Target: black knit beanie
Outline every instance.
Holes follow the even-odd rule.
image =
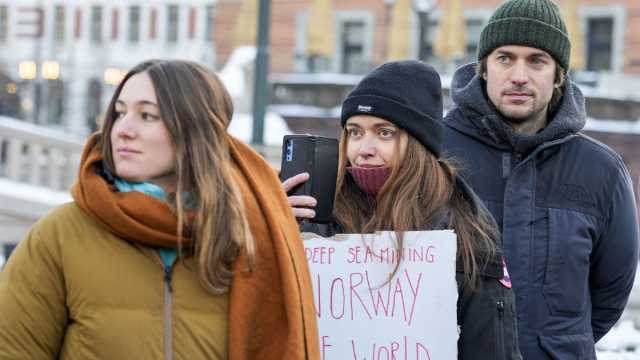
[[[407,60],[386,63],[375,69],[363,78],[349,94],[342,104],[341,123],[343,128],[349,117],[356,115],[370,115],[382,118],[405,130],[419,141],[437,157],[439,157],[442,143],[442,121],[443,111],[441,82],[439,74],[430,66],[419,61]]]
[[[504,3],[495,11],[487,24],[482,31],[479,43],[478,56],[478,62],[498,47],[509,45],[521,45],[541,49],[549,53],[564,69],[568,69],[570,56],[570,42],[567,30],[557,5],[549,0],[509,0]]]

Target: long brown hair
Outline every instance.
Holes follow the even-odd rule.
[[[177,235],[180,240],[183,234],[190,234],[196,259],[200,283],[209,293],[220,294],[227,291],[233,274],[230,266],[242,247],[247,250],[250,269],[255,259],[255,244],[249,228],[240,191],[233,179],[226,131],[233,113],[232,101],[225,87],[214,73],[200,65],[186,61],[169,61],[151,60],[138,65],[127,73],[117,88],[107,109],[101,132],[102,155],[107,169],[115,173],[110,134],[116,117],[115,104],[125,83],[135,74],[146,73],[151,78],[156,94],[161,118],[169,133],[175,147],[175,172],[177,179],[175,193],[168,197],[170,204],[176,213],[178,221]]]
[[[395,160],[389,177],[373,201],[363,193],[346,170],[348,163],[346,152],[348,137],[345,127],[340,140],[340,155],[334,212],[334,217],[346,233],[369,233],[383,230],[396,232],[397,250],[401,255],[403,247],[403,231],[427,230],[438,226],[440,221],[446,221],[445,226],[455,229],[458,241],[457,251],[462,260],[466,284],[472,289],[476,288],[480,268],[486,264],[486,259],[491,259],[496,251],[496,241],[498,232],[489,214],[482,208],[474,208],[464,191],[456,181],[457,171],[449,161],[439,160],[412,136],[408,135],[406,151],[400,162]]]

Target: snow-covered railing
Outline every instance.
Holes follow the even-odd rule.
[[[66,190],[75,178],[83,143],[81,139],[62,132],[43,128],[39,126],[7,117],[0,116],[0,177],[13,181],[56,190]]]

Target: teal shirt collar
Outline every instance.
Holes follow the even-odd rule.
[[[142,182],[138,183],[134,182],[129,182],[119,178],[115,178],[115,185],[119,192],[128,192],[137,191],[158,199],[162,201],[166,201],[166,192],[159,186],[150,182]],[[160,248],[157,250],[165,267],[171,267],[177,258],[177,250],[169,248]]]
[[[130,182],[119,178],[115,178],[115,185],[119,192],[127,192],[138,191],[163,201],[167,200],[166,199],[166,194],[164,190],[159,186],[150,182]]]

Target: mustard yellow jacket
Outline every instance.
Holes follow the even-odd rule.
[[[171,331],[173,359],[227,359],[227,341],[228,295],[214,296],[205,292],[198,283],[192,258],[180,259],[173,265],[169,308],[165,309],[167,302],[163,264],[154,249],[120,239],[95,222],[73,202],[58,208],[38,222],[13,253],[0,277],[0,359],[119,359],[164,359],[165,331]],[[171,323],[167,325],[166,316],[170,316]]]
[[[173,246],[177,244],[175,216],[167,204],[138,192],[116,193],[99,171],[101,160],[98,136],[88,138],[82,157],[78,180],[72,189],[74,202],[57,208],[38,222],[14,252],[0,275],[0,359],[144,359],[315,360],[320,358],[318,336],[310,277],[298,228],[277,176],[262,157],[245,144],[230,137],[229,141],[234,177],[242,195],[245,211],[254,240],[256,257],[250,271],[246,252],[241,251],[231,266],[233,272],[228,295],[215,296],[205,292],[198,283],[193,258],[180,259],[166,272],[154,246]]]

